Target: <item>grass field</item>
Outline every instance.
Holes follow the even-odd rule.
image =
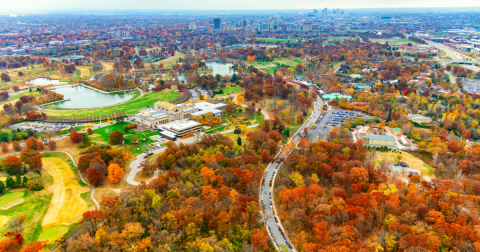
[[[267,38],[256,38],[257,41],[262,41],[266,43],[275,43],[279,42],[283,43],[290,42],[292,43],[298,41],[295,39],[283,39]],[[247,39],[249,40],[253,39],[251,38]]]
[[[304,62],[303,61],[299,59],[295,59],[293,60],[275,60],[271,62],[254,62],[248,63],[248,64],[257,68],[261,70],[263,70],[269,73],[274,73],[277,68],[286,67],[295,68],[298,64],[302,64]]]
[[[72,112],[76,116],[99,115],[105,115],[113,112],[120,111],[125,111],[126,115],[130,115],[138,113],[138,110],[146,108],[148,106],[152,107],[157,101],[162,101],[169,102],[175,99],[181,95],[173,89],[168,89],[158,92],[150,92],[145,94],[137,99],[133,98],[128,101],[124,103],[101,108],[86,109],[78,110],[65,110],[54,107],[45,107],[48,109],[52,109],[44,112],[49,116],[72,116]],[[140,93],[139,91],[132,91],[134,97],[138,97]]]
[[[24,200],[25,200],[22,204],[16,205],[6,210],[0,210],[0,222],[6,223],[8,220],[17,218],[22,216],[25,217],[25,221],[23,223],[23,230],[22,235],[25,239],[25,244],[36,241],[42,230],[41,222],[48,208],[52,198],[52,193],[45,189],[37,192],[25,191]],[[0,223],[0,233],[4,234],[9,231],[7,226]]]
[[[37,239],[37,240],[42,241],[48,240],[49,242],[53,242],[57,240],[66,234],[69,230],[69,228],[65,226],[55,226],[43,231]]]
[[[0,196],[0,208],[18,199],[22,198],[25,194],[25,192],[21,191],[17,192],[6,192],[4,195]]]
[[[163,64],[163,68],[167,69],[171,69],[176,63],[179,59],[184,57],[184,55],[182,54],[176,54],[175,56],[169,57],[165,59],[158,61],[152,64],[156,65]]]
[[[348,40],[351,38],[349,37],[330,37],[329,36],[328,41],[333,41],[338,40],[342,41],[344,40]],[[357,39],[357,37],[353,37],[350,39],[355,40]]]
[[[103,141],[108,142],[110,132],[111,133],[112,132],[119,131],[125,134],[124,130],[124,126],[130,124],[126,122],[122,122],[124,123],[115,123],[111,125],[97,129],[93,130],[93,132],[95,135],[96,136],[92,135],[91,139],[94,140]]]
[[[405,44],[412,43],[412,45],[416,45],[419,44],[411,40],[407,39],[370,39],[371,42],[376,43],[374,42],[382,43],[382,44],[388,41],[389,44]]]
[[[434,173],[434,169],[429,165],[424,162],[420,159],[404,151],[401,151],[401,154],[396,153],[389,151],[391,152],[383,152],[377,153],[376,160],[377,160],[381,161],[384,157],[385,158],[393,164],[395,164],[395,155],[399,155],[403,156],[401,161],[405,162],[410,166],[408,167],[412,168],[424,171],[427,175],[433,175]]]
[[[3,105],[7,103],[12,103],[13,106],[18,99],[19,101],[19,98],[25,95],[32,95],[36,96],[39,95],[39,92],[24,92],[26,93],[16,94],[10,97],[9,98],[7,101],[4,101],[0,102],[1,110],[3,110]]]
[[[231,86],[229,87],[225,87],[220,89],[224,92],[223,94],[219,94],[218,96],[222,96],[234,94],[240,93],[244,91],[244,88],[237,86]],[[218,91],[219,89],[218,89],[214,91]]]
[[[67,162],[59,158],[48,157],[42,159],[44,165],[44,169],[49,175],[53,177],[53,183],[48,189],[53,192],[53,197],[47,212],[43,219],[42,226],[43,229],[47,229],[55,226],[67,224],[88,210],[87,203],[81,198],[80,194],[86,190],[77,181],[75,175]]]

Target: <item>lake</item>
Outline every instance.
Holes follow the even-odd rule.
[[[68,84],[68,82],[60,82],[59,80],[46,78],[35,78],[37,79],[30,80],[28,83],[32,85],[37,85],[41,86],[53,84],[53,85],[62,84]]]
[[[71,100],[55,103],[51,106],[62,108],[93,108],[113,105],[119,103],[129,100],[133,96],[129,91],[125,92],[107,93],[102,93],[86,87],[82,86],[69,86],[67,87],[61,87],[53,89],[54,92],[64,95],[65,99],[69,98]]]

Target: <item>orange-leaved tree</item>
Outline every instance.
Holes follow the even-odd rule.
[[[108,166],[108,178],[111,183],[115,184],[119,182],[122,178],[124,174],[124,171],[118,164],[112,163]]]

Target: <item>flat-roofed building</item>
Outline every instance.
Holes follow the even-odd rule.
[[[377,147],[382,147],[384,146],[392,148],[397,148],[396,141],[394,136],[386,135],[361,135],[362,139],[364,139],[366,143],[364,144],[367,145]]]
[[[172,140],[176,140],[177,137],[183,137],[194,133],[200,131],[202,125],[198,122],[190,120],[177,120],[164,124],[160,125],[156,125],[157,129],[161,130],[160,135],[161,135],[166,138]]]
[[[421,124],[427,124],[432,122],[432,119],[430,117],[426,117],[422,115],[418,114],[408,114],[407,117],[414,122]]]
[[[193,105],[181,104],[175,104],[159,101],[154,104],[154,108],[143,110],[139,113],[135,115],[135,119],[136,123],[143,126],[152,128],[158,125],[168,123],[177,120],[185,120],[189,118],[192,113],[199,109],[193,107]]]
[[[216,103],[216,104],[208,102],[202,101],[195,103],[192,106],[198,110],[190,115],[195,116],[203,116],[208,113],[212,113],[215,116],[221,116],[223,113],[223,109],[225,109],[227,105],[228,104],[222,103]]]

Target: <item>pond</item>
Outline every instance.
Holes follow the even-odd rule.
[[[123,102],[128,100],[133,96],[129,91],[125,92],[107,93],[102,93],[86,87],[82,86],[70,86],[66,87],[55,88],[53,91],[63,95],[65,99],[69,98],[71,100],[59,102],[52,105],[53,106],[61,108],[92,108],[99,107],[108,106]]]
[[[231,76],[235,73],[237,73],[229,68],[233,66],[233,64],[229,63],[225,63],[208,62],[206,65],[208,69],[214,70],[210,73],[207,74],[212,74],[214,77],[217,73],[223,76],[226,75]],[[182,74],[178,75],[178,79],[181,83],[183,81],[185,84],[188,80],[188,74]]]
[[[32,85],[37,85],[41,86],[53,84],[53,85],[62,84],[68,84],[68,82],[62,82],[58,80],[54,79],[44,78],[35,78],[37,79],[30,80],[28,83]]]

